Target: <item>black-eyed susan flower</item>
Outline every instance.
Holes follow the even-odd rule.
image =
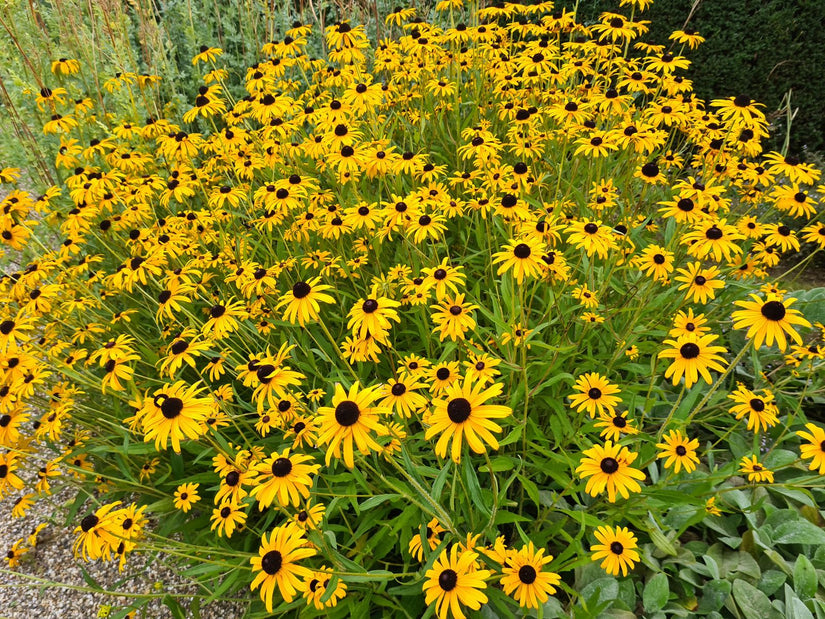
[[[681,283],[678,290],[685,290],[685,296],[694,302],[704,304],[715,298],[716,290],[724,289],[724,283],[720,278],[720,270],[715,266],[703,268],[701,262],[690,262],[685,269],[678,269],[674,280]]]
[[[173,502],[176,509],[180,509],[182,512],[186,513],[191,510],[192,506],[196,503],[200,501],[200,496],[198,492],[199,483],[185,483],[178,486],[174,493],[174,500]]]
[[[51,63],[51,71],[54,75],[61,76],[67,76],[79,73],[80,69],[80,64],[78,60],[70,58],[61,57]]]
[[[330,290],[331,286],[320,284],[321,278],[316,276],[308,281],[297,281],[289,291],[281,296],[277,304],[276,309],[284,308],[283,319],[293,324],[297,322],[300,326],[304,326],[309,322],[319,319],[320,303],[335,303],[334,297],[324,293],[325,290]]]
[[[664,465],[666,469],[672,468],[676,474],[683,468],[688,473],[693,472],[700,461],[696,454],[696,450],[699,446],[699,439],[690,439],[682,434],[681,430],[673,430],[663,436],[663,443],[657,443],[656,446],[660,451],[656,459],[665,459]]]
[[[454,619],[464,619],[465,615],[460,607],[463,605],[477,611],[488,599],[483,590],[487,588],[486,580],[492,576],[491,571],[477,568],[478,554],[468,550],[460,551],[458,544],[453,544],[450,549],[443,550],[431,569],[426,572],[423,587],[427,606],[434,604],[438,619],[444,619],[451,613]]]
[[[744,456],[740,462],[740,472],[748,475],[748,481],[760,483],[764,481],[772,484],[774,480],[774,474],[757,460],[757,456]]]
[[[463,362],[465,370],[463,375],[471,381],[484,383],[493,382],[500,373],[496,368],[501,364],[501,360],[485,353],[469,352],[467,360]]]
[[[294,513],[292,521],[297,526],[303,529],[311,529],[313,530],[321,528],[326,510],[325,504],[308,502],[304,508]]]
[[[639,454],[630,451],[627,447],[616,444],[608,440],[604,446],[595,445],[589,449],[583,451],[584,457],[576,470],[582,479],[588,479],[585,491],[592,496],[597,496],[606,490],[608,494],[608,499],[611,503],[615,502],[617,494],[627,499],[631,492],[641,492],[641,487],[637,480],[644,480],[646,474],[630,466]]]
[[[454,297],[446,297],[437,305],[431,305],[432,309],[436,310],[432,315],[432,319],[436,326],[432,332],[438,333],[441,341],[449,337],[452,341],[463,340],[466,332],[475,328],[476,322],[472,315],[473,310],[478,309],[478,305],[464,302],[465,294],[459,294]]]
[[[744,238],[734,226],[727,224],[725,219],[714,220],[709,219],[695,225],[691,231],[682,235],[680,243],[688,245],[688,253],[699,259],[713,259],[719,263],[722,259],[730,263],[733,255],[742,253],[742,249],[737,243]]]
[[[435,448],[436,455],[446,458],[448,447],[451,441],[450,455],[454,462],[459,462],[464,439],[474,453],[485,453],[488,446],[493,449],[498,449],[498,442],[492,432],[501,432],[501,426],[491,420],[504,418],[512,415],[512,411],[508,406],[487,404],[488,400],[498,397],[503,392],[503,385],[497,383],[485,388],[484,383],[474,383],[465,378],[462,382],[457,381],[446,387],[443,399],[432,400],[433,412],[427,421],[430,425],[425,434],[427,440],[440,435]]]
[[[599,420],[595,424],[595,428],[602,428],[600,432],[600,437],[613,441],[614,443],[619,441],[623,435],[629,435],[636,434],[640,431],[635,427],[633,419],[627,419],[628,411],[611,413],[604,412],[599,414]]]
[[[386,426],[381,423],[381,415],[390,414],[390,409],[373,404],[381,396],[382,386],[364,387],[356,381],[347,392],[340,384],[336,383],[331,407],[320,407],[318,411],[320,428],[318,434],[319,445],[327,445],[326,462],[328,466],[333,457],[337,459],[343,458],[345,465],[349,468],[354,468],[354,447],[356,446],[361,454],[366,455],[372,451],[381,451],[383,447],[374,440],[373,435],[382,436],[387,434]]]
[[[19,467],[18,454],[11,452],[0,453],[0,499],[12,488],[16,490],[21,490],[24,486],[24,482],[15,472]]]
[[[73,545],[73,550],[75,557],[81,557],[86,561],[109,557],[113,549],[117,547],[120,541],[116,534],[117,519],[115,509],[122,503],[119,501],[106,504],[84,517],[74,531],[76,538]]]
[[[333,583],[333,579],[332,570],[324,566],[317,570],[313,571],[303,584],[303,595],[306,600],[308,605],[312,604],[316,610],[320,610],[337,606],[338,602],[346,596],[347,590],[347,586],[345,582],[339,578],[336,582],[334,590],[329,588]]]
[[[269,535],[263,534],[257,557],[256,555],[249,559],[255,576],[250,585],[251,591],[260,588],[260,595],[269,613],[273,612],[273,594],[277,585],[281,598],[290,603],[301,590],[302,582],[312,575],[312,570],[297,563],[316,554],[316,550],[307,544],[304,530],[292,523],[288,523],[272,530]]]
[[[778,409],[771,390],[764,390],[762,394],[758,394],[746,388],[745,384],[739,383],[736,390],[727,396],[736,403],[728,410],[739,420],[748,415],[747,429],[756,432],[772,427],[778,423]]]
[[[812,423],[808,423],[804,425],[807,431],[796,431],[797,436],[809,442],[806,444],[802,444],[800,448],[801,452],[801,457],[804,461],[810,459],[809,470],[818,470],[819,475],[825,475],[825,430]]]
[[[214,508],[211,518],[212,524],[210,530],[216,530],[219,537],[225,536],[230,539],[236,529],[243,526],[247,519],[247,515],[245,511],[245,505],[239,503],[232,499],[228,499],[223,501]]]
[[[359,299],[349,312],[347,327],[360,337],[365,337],[369,334],[376,335],[388,332],[392,326],[391,321],[400,322],[396,308],[400,306],[399,302],[387,297],[379,296],[375,298]]]
[[[432,518],[428,523],[425,528],[424,534],[418,533],[414,534],[408,545],[408,551],[417,561],[424,561],[424,556],[423,541],[426,541],[430,551],[435,550],[439,545],[441,541],[440,535],[445,531],[436,518]]]
[[[561,582],[561,578],[558,574],[543,569],[546,564],[552,561],[552,555],[544,556],[544,549],[535,549],[534,544],[530,542],[519,550],[510,554],[507,561],[502,570],[501,584],[506,595],[510,595],[524,608],[538,608],[548,600],[549,596],[557,591],[555,587]]]
[[[780,350],[784,351],[787,347],[786,332],[798,344],[802,345],[802,337],[794,330],[793,325],[810,327],[811,325],[798,310],[789,308],[797,299],[790,298],[784,299],[779,296],[770,294],[763,300],[754,294],[750,294],[752,301],[738,301],[734,303],[743,309],[732,312],[733,325],[735,329],[747,328],[746,337],[751,338],[756,348],[760,348],[763,343],[770,347],[775,341]]]
[[[312,475],[317,474],[320,465],[310,463],[314,460],[309,456],[296,453],[291,454],[288,447],[280,453],[275,452],[256,466],[259,475],[255,478],[255,486],[249,494],[257,499],[258,505],[261,511],[270,505],[277,499],[279,505],[284,506],[292,505],[296,506],[300,503],[301,498],[308,499],[310,489],[313,483]]]
[[[674,318],[672,328],[667,332],[670,336],[676,338],[684,336],[702,336],[710,332],[710,328],[706,326],[708,322],[704,314],[694,314],[693,309],[689,307],[687,311],[679,311]]]
[[[502,251],[493,254],[493,264],[500,264],[497,272],[498,276],[511,270],[517,283],[521,284],[526,278],[531,279],[538,278],[542,275],[543,266],[541,260],[544,249],[539,241],[530,237],[526,237],[522,239],[512,240],[507,243]]]
[[[425,276],[423,283],[426,288],[434,288],[436,299],[440,301],[445,298],[449,291],[457,295],[460,287],[464,286],[465,282],[465,277],[462,266],[450,266],[448,258],[444,258],[441,263],[434,267],[423,268],[422,271]]]
[[[726,352],[725,346],[713,346],[712,342],[718,339],[718,335],[708,334],[702,336],[690,335],[683,335],[674,340],[665,340],[664,344],[669,347],[658,354],[658,358],[673,359],[672,363],[665,372],[665,378],[670,378],[675,386],[684,375],[686,389],[697,383],[700,375],[710,385],[713,381],[709,370],[724,372],[725,368],[723,364],[725,360],[718,353]]]
[[[621,402],[621,398],[616,395],[621,392],[617,385],[610,383],[608,379],[595,372],[580,375],[573,387],[577,392],[570,395],[571,405],[579,412],[586,411],[592,419],[598,414],[613,414],[617,405]]]
[[[428,402],[427,397],[421,394],[419,390],[426,388],[426,384],[418,382],[414,376],[402,375],[397,379],[389,379],[384,388],[384,397],[379,403],[379,407],[390,409],[403,418],[410,417],[416,411],[426,406]]]
[[[635,563],[639,561],[637,538],[627,527],[614,527],[602,526],[597,528],[594,534],[599,543],[591,545],[592,559],[595,562],[601,561],[601,567],[609,574],[617,577],[620,573],[625,577],[629,569],[633,569]]]
[[[30,508],[34,505],[35,497],[35,493],[27,493],[17,498],[14,503],[11,512],[13,518],[21,518],[25,517]]]
[[[641,255],[636,258],[636,265],[647,275],[658,281],[666,281],[674,268],[673,265],[674,257],[673,253],[657,245],[651,245],[642,250]]]
[[[193,66],[194,66],[200,63],[213,63],[217,58],[223,54],[223,50],[217,47],[205,45],[201,45],[197,54],[193,57],[192,62]]]
[[[152,398],[145,399],[140,415],[146,442],[154,440],[157,450],[166,449],[170,441],[174,451],[180,454],[180,443],[184,438],[195,439],[204,434],[206,429],[203,423],[211,414],[214,406],[213,399],[206,397],[196,397],[204,390],[196,385],[188,385],[181,380],[171,385],[167,385],[157,390]]]
[[[613,238],[609,233],[609,228],[602,226],[602,222],[597,220],[595,221],[585,219],[573,222],[567,228],[569,242],[574,244],[577,248],[581,248],[585,250],[588,256],[598,255],[599,258],[604,259],[606,258],[610,250],[616,248],[616,244]]]
[[[22,558],[25,554],[29,552],[30,548],[25,545],[25,539],[21,538],[13,543],[9,550],[5,553],[4,558],[9,568],[12,569],[19,566]]]

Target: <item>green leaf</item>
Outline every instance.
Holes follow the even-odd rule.
[[[780,571],[771,569],[764,572],[757,585],[758,589],[770,597],[779,590],[787,580],[786,574]]]
[[[364,501],[358,506],[361,511],[366,511],[383,503],[394,499],[400,496],[396,494],[381,494],[369,498]]]
[[[619,589],[617,579],[610,577],[603,577],[597,579],[590,583],[582,589],[580,594],[582,599],[587,601],[587,606],[595,606],[616,599]]]
[[[818,585],[816,570],[810,560],[805,555],[800,555],[797,559],[794,566],[793,575],[794,591],[801,597],[815,597]]]
[[[732,587],[733,596],[736,603],[745,619],[769,619],[778,616],[778,612],[773,608],[768,597],[754,586],[743,580],[735,580]]]
[[[786,522],[777,527],[772,537],[775,544],[804,544],[825,545],[825,531],[807,520],[801,519],[793,522]]]
[[[470,461],[470,458],[465,458],[463,464],[463,476],[467,485],[467,490],[474,505],[483,515],[490,516],[491,512],[490,506],[484,500],[481,491],[481,487],[475,471]]]
[[[651,578],[645,586],[643,593],[643,605],[646,612],[654,612],[662,609],[667,603],[669,595],[669,586],[667,576],[663,573],[658,573]]]
[[[786,619],[813,619],[813,613],[809,610],[805,604],[794,592],[788,585],[785,585],[785,611]]]
[[[561,603],[555,597],[549,597],[547,602],[543,606],[542,611],[545,619],[554,619],[564,616],[564,609]]]
[[[167,595],[162,598],[162,603],[169,608],[171,612],[174,619],[186,619],[186,613],[184,609],[174,598],[169,595]]]
[[[697,610],[701,613],[707,613],[720,610],[731,593],[731,583],[725,580],[716,579],[708,582],[702,587],[702,591],[703,595],[701,599]]]

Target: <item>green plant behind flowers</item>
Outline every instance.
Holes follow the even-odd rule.
[[[442,1],[435,24],[415,19],[414,9],[395,9],[386,16],[387,38],[372,46],[363,28],[344,21],[325,29],[326,61],[306,56],[314,28],[299,23],[265,46],[239,92],[222,68],[225,50],[205,44],[191,62],[202,78],[181,114],[162,114],[163,79],[134,73],[107,76],[100,91],[85,90],[89,67],[73,58],[55,58],[41,88],[31,90],[61,181],[34,194],[14,187],[19,170],[6,168],[2,240],[12,251],[36,251],[36,257],[3,280],[0,488],[19,518],[64,475],[82,487],[70,512],[78,558],[128,563],[132,552],[160,553],[180,562],[210,600],[253,589],[249,616],[288,611],[335,615],[460,616],[465,612],[593,615],[666,612],[767,616],[782,609],[817,613],[820,473],[825,471],[825,431],[812,421],[822,400],[823,314],[821,290],[794,293],[790,284],[770,280],[766,270],[805,243],[825,247],[818,170],[790,155],[760,153],[767,126],[759,105],[743,95],[706,103],[693,96],[682,49],[700,44],[697,33],[675,32],[671,47],[645,41],[639,1],[587,28],[548,4],[478,9]],[[13,567],[37,541],[23,540],[8,558]]]

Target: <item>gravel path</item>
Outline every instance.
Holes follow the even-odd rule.
[[[37,547],[24,555],[14,574],[5,569],[0,574],[0,619],[91,619],[99,617],[119,617],[124,615],[134,600],[91,591],[90,583],[84,578],[83,569],[101,588],[125,593],[154,594],[170,593],[192,595],[198,588],[183,578],[173,565],[159,563],[154,556],[137,552],[131,554],[122,573],[118,571],[117,562],[84,562],[74,558],[72,548],[74,537],[71,529],[50,524],[39,534]],[[0,503],[0,552],[5,554],[19,538],[28,538],[36,524],[49,521],[62,522],[73,497],[68,487],[60,488],[54,483],[54,494],[35,503],[24,518],[13,518],[11,514],[14,500],[13,494]],[[204,619],[226,619],[242,616],[244,607],[226,602],[217,602],[200,608],[200,616]],[[174,617],[159,597],[141,607],[136,616],[154,619]],[[59,582],[68,586],[62,588],[46,587],[44,581]],[[181,605],[188,609],[188,600],[182,598]],[[7,568],[4,560],[0,567]]]

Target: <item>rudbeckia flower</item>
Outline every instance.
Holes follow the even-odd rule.
[[[435,611],[438,619],[445,619],[451,612],[454,619],[464,619],[464,615],[460,605],[464,605],[477,611],[488,599],[482,590],[487,588],[486,580],[493,575],[489,570],[477,568],[476,562],[478,554],[471,551],[460,551],[457,543],[448,550],[444,549],[430,570],[426,571],[423,589],[427,606],[435,603]]]
[[[302,589],[302,581],[312,576],[312,571],[298,562],[318,554],[315,549],[307,545],[303,530],[291,523],[272,529],[269,535],[263,534],[258,554],[249,559],[255,576],[249,588],[254,591],[260,587],[260,595],[269,613],[273,612],[273,595],[276,585],[284,601],[291,602]]]
[[[576,471],[584,479],[588,479],[585,490],[589,494],[595,497],[607,490],[609,502],[614,503],[616,499],[617,494],[626,499],[630,497],[630,492],[641,492],[641,487],[637,480],[644,480],[646,474],[630,466],[638,455],[624,447],[607,440],[604,446],[596,445],[584,451],[584,457]]]
[[[332,288],[331,286],[320,284],[321,278],[316,276],[308,281],[298,281],[292,286],[291,290],[281,296],[275,309],[285,307],[283,319],[293,324],[304,326],[309,322],[319,319],[320,303],[335,303],[334,298],[323,292]]]
[[[632,569],[635,563],[639,561],[639,555],[637,551],[637,537],[626,527],[612,527],[603,526],[597,528],[594,534],[599,543],[591,545],[592,557],[594,562],[602,561],[601,566],[609,575],[618,576],[620,572],[623,576],[627,575],[628,569]]]
[[[449,442],[453,442],[450,451],[452,460],[459,463],[464,439],[474,453],[485,453],[488,446],[493,449],[498,449],[498,442],[493,434],[501,431],[501,426],[491,420],[509,417],[513,411],[507,406],[486,404],[488,400],[498,397],[503,392],[503,385],[497,383],[485,388],[483,383],[471,383],[466,377],[463,382],[455,382],[445,388],[445,398],[432,401],[433,412],[428,421],[430,425],[425,434],[427,440],[440,435],[435,448],[436,454],[440,457],[446,457]]]
[[[798,310],[789,308],[797,299],[790,298],[784,299],[776,295],[768,295],[765,300],[760,299],[756,294],[751,294],[752,301],[736,301],[735,304],[744,309],[733,312],[732,317],[735,329],[748,328],[746,336],[753,339],[755,348],[761,347],[763,342],[770,347],[775,341],[780,350],[784,351],[787,347],[786,332],[798,344],[802,344],[802,337],[794,330],[793,325],[805,327],[812,326]]]

